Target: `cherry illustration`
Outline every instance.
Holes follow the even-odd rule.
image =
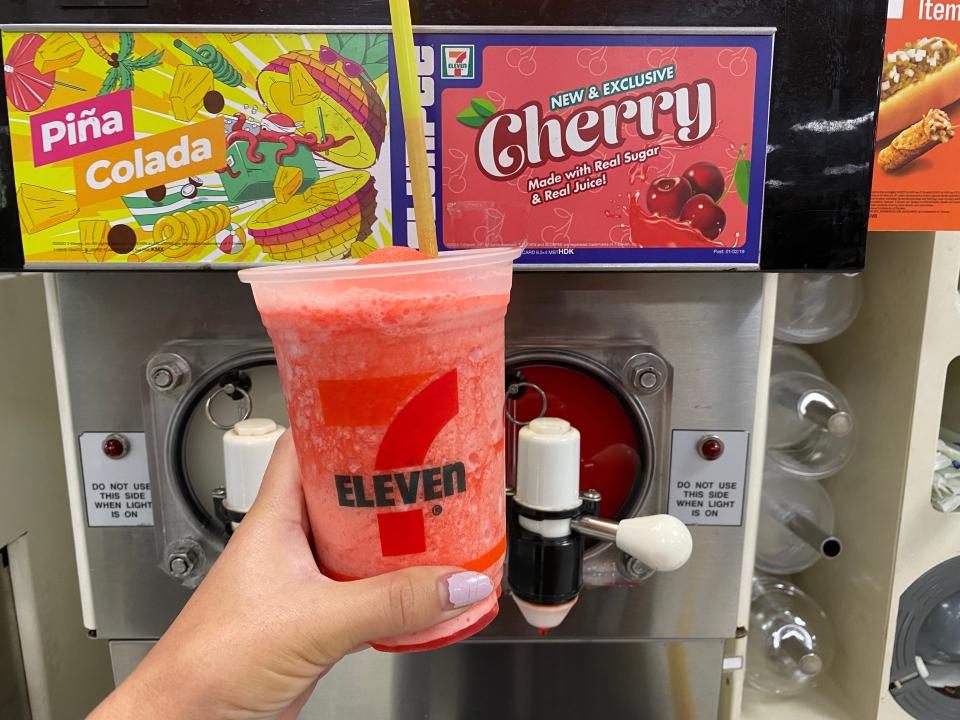
[[[717,166],[708,162],[703,161],[692,164],[681,176],[688,181],[694,194],[704,193],[708,195],[715,201],[719,201],[724,192],[725,182],[724,178]]]
[[[693,195],[685,204],[680,214],[680,221],[688,223],[694,228],[703,234],[707,239],[716,239],[725,228],[726,218],[725,212],[716,204],[711,196],[704,193]]]
[[[686,179],[678,177],[661,177],[651,183],[646,196],[648,211],[652,214],[675,219],[679,217],[682,209],[693,194],[690,184]]]

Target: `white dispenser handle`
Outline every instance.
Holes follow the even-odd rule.
[[[616,531],[615,543],[618,548],[653,570],[659,572],[668,572],[676,570],[685,565],[691,555],[693,545],[691,533],[685,524],[677,518],[670,515],[663,514],[621,520]]]
[[[659,572],[669,572],[679,569],[687,562],[692,552],[692,537],[686,525],[679,518],[664,514],[625,519],[618,522],[585,515],[571,521],[571,528],[580,534],[609,542],[614,542],[619,549],[638,560],[652,570]]]

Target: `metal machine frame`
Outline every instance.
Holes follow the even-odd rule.
[[[228,357],[268,362],[267,341],[248,290],[231,275],[199,273],[145,275],[67,274],[56,277],[55,331],[70,362],[63,366],[67,441],[76,449],[84,432],[147,432],[162,452],[153,459],[153,488],[157,527],[88,527],[84,516],[82,475],[71,478],[81,499],[74,508],[87,626],[99,637],[110,639],[117,679],[124,677],[176,615],[190,593],[157,562],[160,527],[174,524],[204,540],[203,553],[209,562],[220,549],[216,529],[207,529],[165,472],[171,456],[167,433],[180,398],[203,387],[222,372]],[[346,660],[309,705],[322,718],[336,708],[367,717],[413,718],[416,707],[436,717],[455,716],[458,697],[472,697],[490,712],[503,712],[500,701],[522,703],[526,692],[556,696],[555,712],[572,706],[573,698],[556,693],[556,675],[568,666],[582,669],[580,692],[598,711],[627,712],[644,706],[658,718],[716,716],[725,639],[735,637],[744,527],[693,526],[694,556],[682,571],[651,577],[635,587],[592,587],[584,591],[571,616],[544,641],[507,599],[496,622],[475,639],[436,653],[398,657],[366,652]],[[640,514],[666,511],[672,430],[753,431],[763,276],[756,274],[518,274],[507,320],[507,344],[511,351],[572,349],[605,360],[606,367],[632,368],[631,361],[644,348],[670,365],[659,390],[638,400],[649,420],[655,451],[650,486],[640,501]],[[150,387],[159,354],[173,349],[190,358],[190,375],[166,395]],[[497,701],[485,696],[472,681],[497,677],[510,690]],[[691,681],[698,678],[687,709],[675,703],[671,688]],[[627,690],[612,670],[611,660],[634,668],[635,686]],[[617,552],[600,547],[592,560],[616,573]],[[436,676],[436,683],[402,683],[401,678]],[[143,407],[144,392],[156,408]],[[517,686],[521,676],[533,686]],[[711,303],[688,301],[709,296]]]

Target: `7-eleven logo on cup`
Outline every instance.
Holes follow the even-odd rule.
[[[474,79],[475,75],[474,62],[474,45],[441,45],[441,79]]]
[[[458,374],[455,368],[437,376],[423,374],[356,380],[320,381],[319,387],[325,422],[328,426],[357,428],[387,425],[376,451],[373,474],[369,476],[343,473],[334,474],[334,486],[340,507],[369,508],[376,514],[382,555],[386,557],[423,553],[426,549],[425,512],[441,513],[444,498],[468,492],[465,462],[458,459],[426,464],[427,454],[439,434],[459,413]]]

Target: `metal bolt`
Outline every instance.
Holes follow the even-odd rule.
[[[165,390],[170,388],[174,383],[175,379],[173,374],[168,367],[160,367],[153,370],[151,377],[151,381],[154,387],[159,390]]]
[[[660,386],[662,376],[658,369],[647,366],[645,367],[638,367],[633,370],[632,381],[635,389],[641,392],[648,393],[652,392]]]
[[[663,390],[669,375],[669,368],[663,358],[653,352],[645,352],[634,355],[627,360],[624,367],[622,377],[625,383],[633,388],[638,394],[651,395]]]
[[[581,498],[587,501],[600,502],[601,498],[601,494],[594,489],[589,489],[581,493]]]
[[[646,389],[651,389],[657,385],[659,379],[656,373],[651,370],[648,370],[641,373],[638,380],[640,386]]]
[[[181,578],[188,576],[194,571],[194,562],[188,553],[175,553],[169,557],[168,566],[170,572],[174,577]]]
[[[151,386],[155,391],[163,393],[169,392],[180,386],[189,377],[190,367],[184,358],[174,353],[160,353],[152,358],[148,363],[146,370],[146,377]]]

